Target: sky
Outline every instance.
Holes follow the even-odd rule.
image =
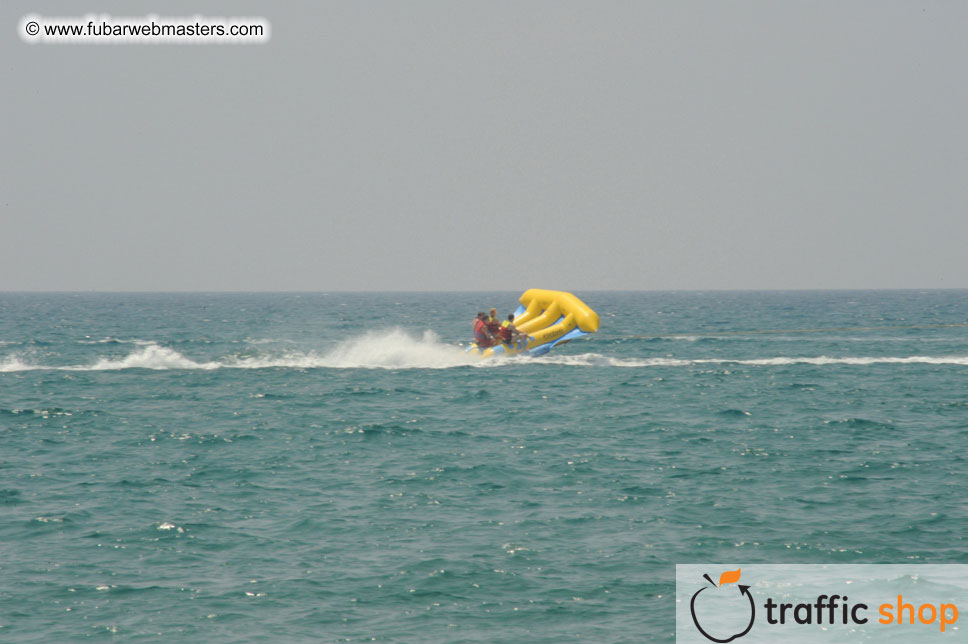
[[[165,2],[59,2],[4,0],[0,16],[0,291],[144,291],[523,290],[531,287],[573,290],[968,288],[968,81],[968,3],[909,1],[521,1]],[[60,45],[24,43],[17,30],[23,15],[78,16],[90,13],[130,16],[263,16],[271,25],[271,40],[265,45]]]

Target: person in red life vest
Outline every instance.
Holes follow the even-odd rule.
[[[486,317],[484,312],[479,312],[474,322],[473,330],[475,342],[477,343],[478,347],[483,349],[492,345],[492,337],[488,330],[486,322]]]
[[[491,308],[489,311],[489,316],[485,321],[489,334],[493,337],[497,339],[501,325],[501,321],[497,318],[497,312],[495,308]]]

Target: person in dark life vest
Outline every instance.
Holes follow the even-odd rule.
[[[509,346],[512,342],[521,344],[521,348],[524,348],[530,336],[518,330],[514,324],[514,314],[509,314],[507,320],[502,323],[499,331],[502,341]]]
[[[485,348],[491,346],[492,342],[492,338],[486,323],[486,317],[484,312],[479,312],[473,324],[474,339],[479,348]]]

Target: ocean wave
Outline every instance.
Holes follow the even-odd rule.
[[[26,363],[17,355],[4,357],[0,364],[0,373],[5,372],[10,372],[29,371],[29,370],[50,368],[52,367],[40,367]]]
[[[897,357],[832,357],[828,356],[808,357],[777,357],[746,359],[715,359],[647,358],[643,359],[614,357],[593,353],[586,354],[555,356],[548,355],[533,359],[534,363],[576,366],[594,366],[635,368],[648,367],[674,367],[716,364],[727,364],[757,366],[782,366],[804,364],[823,366],[831,365],[913,364],[958,365],[968,365],[968,356],[919,356]]]
[[[161,370],[166,369],[201,370],[209,370],[216,369],[223,365],[218,362],[197,362],[186,357],[171,348],[152,343],[120,359],[100,359],[92,365],[86,366],[73,366],[61,367],[65,370],[84,371],[95,371],[116,370],[136,368]]]
[[[668,366],[687,366],[694,362],[686,359],[662,358],[647,358],[643,359],[629,358],[621,358],[594,353],[586,353],[574,355],[547,355],[532,359],[531,362],[538,364],[563,365],[567,366],[614,367],[645,367]]]
[[[760,365],[766,366],[804,364],[819,365],[861,365],[884,364],[925,364],[948,365],[968,365],[968,356],[920,356],[898,357],[836,357],[820,356],[818,357],[783,357],[743,360],[725,361],[714,361],[718,362],[731,362],[737,364]]]
[[[345,369],[350,368],[411,369],[441,369],[464,366],[478,366],[482,364],[476,356],[466,353],[462,347],[442,342],[434,332],[426,331],[419,338],[399,329],[386,331],[372,332],[346,340],[327,353],[288,351],[280,355],[250,356],[242,358],[228,358],[220,364],[226,368],[258,369],[263,368],[298,368],[302,369],[323,368]]]
[[[135,369],[168,370],[263,369],[274,368],[309,369],[444,369],[456,367],[495,367],[518,364],[555,365],[577,367],[616,367],[623,368],[682,367],[710,365],[785,366],[802,364],[820,366],[832,365],[921,364],[944,365],[968,365],[968,356],[847,357],[793,357],[785,356],[745,359],[656,357],[652,358],[630,358],[591,353],[568,355],[551,354],[535,358],[525,357],[497,358],[481,361],[476,355],[466,353],[463,347],[443,342],[430,330],[416,337],[399,329],[372,332],[346,340],[327,352],[289,350],[258,355],[231,355],[208,361],[193,360],[172,348],[151,341],[138,341],[137,349],[122,357],[99,357],[89,364],[59,365],[34,364],[15,353],[0,360],[0,372],[12,372],[42,370],[79,371],[102,371]]]
[[[251,345],[260,345],[283,344],[293,344],[291,340],[284,339],[262,338],[256,338],[248,337],[243,340],[244,343]]]
[[[425,331],[421,337],[415,337],[398,328],[387,331],[372,332],[345,341],[325,355],[291,353],[290,359],[295,358],[296,366],[334,368],[378,368],[401,369],[425,368],[436,369],[482,364],[476,356],[466,353],[462,347],[444,343],[431,331]],[[240,362],[237,366],[244,367],[249,366],[249,361],[256,363],[263,359],[251,358]],[[290,366],[281,364],[277,366]]]
[[[482,363],[476,356],[466,353],[462,347],[444,343],[431,330],[416,338],[398,328],[387,331],[369,333],[346,340],[327,353],[292,351],[254,356],[227,356],[213,361],[196,361],[169,347],[153,342],[143,346],[123,357],[100,357],[91,364],[75,365],[55,365],[31,364],[18,355],[7,356],[0,363],[0,372],[10,372],[42,370],[80,371],[103,371],[133,369],[172,370],[256,369],[277,368],[309,369],[322,368],[440,369],[464,366],[496,366],[508,360],[490,360]]]

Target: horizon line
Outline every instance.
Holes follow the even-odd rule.
[[[236,290],[232,289],[200,290],[175,289],[169,290],[154,289],[146,290],[106,290],[94,289],[72,290],[44,289],[0,289],[0,294],[55,294],[72,295],[95,294],[183,294],[187,295],[240,294],[392,294],[409,293],[413,294],[492,293],[516,293],[519,289],[491,289],[487,290],[477,289],[462,290],[448,289],[422,290],[414,289],[369,289],[365,290],[337,289],[302,290],[294,289],[272,290]],[[792,288],[694,288],[672,289],[623,289],[619,288],[597,289],[571,289],[575,292],[594,293],[705,293],[709,292],[730,293],[750,292],[773,293],[802,292],[893,292],[936,291],[968,291],[968,287],[839,287],[831,288],[809,287],[796,287]]]

